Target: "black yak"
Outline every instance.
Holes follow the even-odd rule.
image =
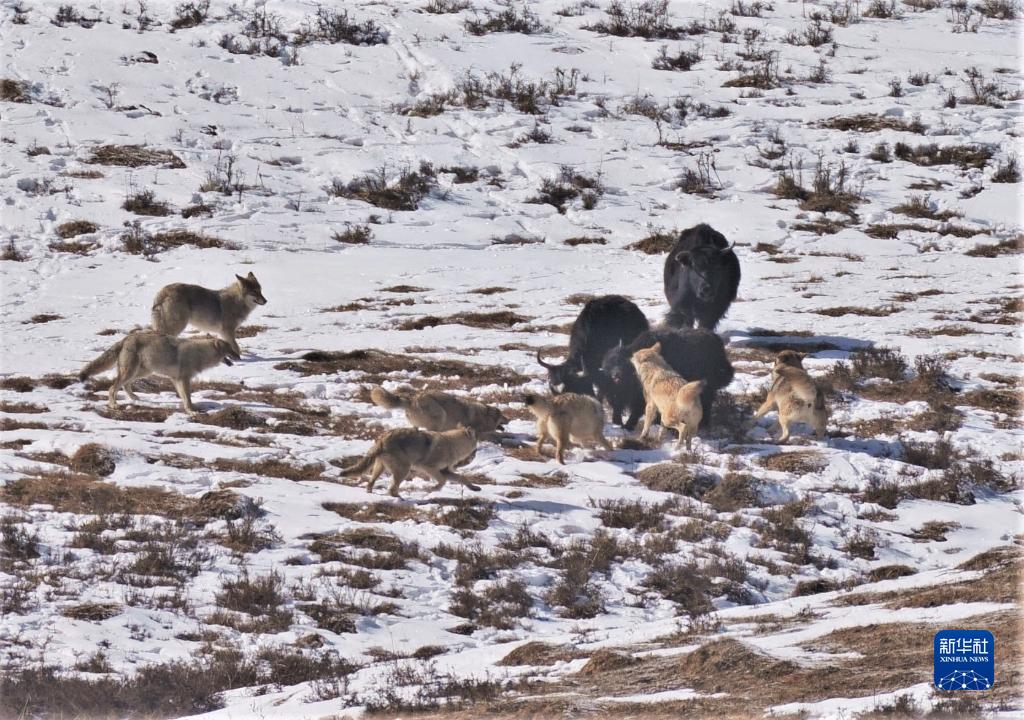
[[[553,393],[572,392],[590,395],[596,395],[602,402],[607,400],[612,410],[614,421],[620,424],[623,405],[617,401],[618,395],[600,372],[601,363],[608,350],[620,344],[628,344],[641,333],[649,329],[648,321],[641,311],[633,302],[619,295],[607,295],[595,298],[587,302],[574,322],[571,330],[568,355],[564,363],[555,365],[547,362],[537,353],[538,362],[548,371],[550,388]]]
[[[706,380],[706,385],[701,395],[703,414],[700,427],[708,427],[715,394],[731,382],[734,372],[720,337],[709,330],[690,329],[657,329],[641,333],[632,343],[610,349],[603,359],[601,373],[614,388],[624,407],[628,407],[630,415],[625,427],[632,430],[644,412],[645,402],[642,385],[630,360],[635,351],[661,343],[661,355],[674,371],[689,381]]]
[[[740,278],[740,267],[738,259],[724,236],[706,224],[700,224],[682,232],[666,259],[664,270],[664,292],[670,308],[665,321],[668,326],[678,328],[693,328],[695,319],[699,328],[714,330],[736,296]]]

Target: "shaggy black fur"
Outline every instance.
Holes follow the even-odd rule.
[[[613,348],[606,353],[602,364],[601,373],[615,389],[615,394],[622,406],[629,408],[630,416],[624,427],[632,430],[643,413],[645,404],[643,389],[631,361],[632,356],[637,350],[650,347],[660,341],[662,357],[676,372],[688,381],[706,380],[707,384],[701,396],[703,415],[700,427],[707,427],[710,420],[713,401],[716,393],[731,382],[734,372],[720,337],[709,330],[697,329],[657,329],[640,334],[630,345]]]
[[[738,259],[723,235],[706,224],[700,224],[682,232],[674,247],[667,256],[664,269],[664,292],[670,308],[665,321],[668,326],[678,328],[692,328],[696,319],[698,327],[713,331],[735,298],[740,280],[740,267]]]
[[[547,363],[538,355],[538,360],[548,371],[550,388],[553,393],[570,392],[594,395],[611,405],[614,421],[621,424],[622,405],[617,402],[618,395],[610,382],[600,372],[601,362],[608,350],[620,344],[628,344],[641,333],[650,329],[647,319],[634,303],[619,295],[606,295],[591,300],[584,306],[571,328],[568,357],[564,363],[557,365]]]

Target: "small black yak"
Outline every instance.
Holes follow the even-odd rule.
[[[546,362],[538,351],[537,360],[548,371],[550,388],[553,393],[572,392],[595,396],[602,401],[609,400],[615,422],[621,423],[622,407],[608,391],[614,390],[600,371],[601,363],[608,350],[620,344],[628,344],[641,333],[649,329],[648,321],[641,311],[633,302],[619,295],[606,295],[589,300],[579,314],[571,329],[568,355],[564,363],[556,365]]]
[[[668,326],[678,328],[692,328],[696,319],[698,328],[714,330],[735,298],[740,280],[740,267],[738,259],[724,236],[706,224],[700,224],[682,232],[674,247],[667,256],[664,269],[664,292],[670,308],[665,321]]]
[[[602,363],[601,374],[611,386],[622,407],[628,407],[630,415],[624,427],[633,430],[644,411],[645,403],[643,389],[635,369],[630,361],[634,352],[661,343],[661,355],[672,369],[688,381],[705,380],[706,385],[701,395],[703,414],[700,427],[708,427],[715,394],[731,382],[734,372],[720,337],[709,330],[691,329],[656,329],[642,333],[630,344],[613,348],[606,353]]]

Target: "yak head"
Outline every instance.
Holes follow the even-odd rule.
[[[732,253],[733,246],[723,247],[707,244],[701,244],[689,250],[684,250],[676,253],[673,259],[689,272],[690,280],[696,295],[701,301],[708,302],[717,296],[719,287],[727,280],[727,273],[723,272],[729,257]]]
[[[635,371],[631,364],[631,352],[621,341],[618,345],[607,351],[602,361],[601,370],[602,375],[614,385],[622,385],[635,377]]]
[[[589,395],[593,395],[593,383],[591,379],[584,371],[569,363],[554,364],[546,362],[538,350],[537,357],[539,364],[547,370],[549,385],[552,394],[558,394],[566,392],[570,392]]]

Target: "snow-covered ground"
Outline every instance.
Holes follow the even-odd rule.
[[[439,678],[529,682],[507,691],[520,699],[569,678],[599,649],[629,648],[639,656],[685,654],[711,639],[738,638],[755,652],[800,663],[842,662],[805,644],[850,626],[949,622],[1013,608],[1003,597],[952,598],[928,609],[839,602],[846,594],[899,592],[983,578],[984,568],[958,568],[979,553],[1020,541],[1022,451],[1018,400],[1021,183],[1003,181],[1020,149],[1020,21],[970,15],[942,6],[896,4],[897,18],[862,17],[868,4],[778,2],[752,10],[719,0],[668,3],[669,25],[693,29],[674,38],[618,37],[591,28],[608,20],[607,3],[546,0],[507,6],[538,32],[468,33],[466,23],[508,11],[497,3],[414,0],[326,3],[386,32],[385,44],[294,43],[318,9],[314,1],[213,2],[203,23],[173,30],[176,3],[104,1],[72,5],[87,22],[52,23],[60,3],[3,1],[3,100],[0,104],[2,387],[0,660],[10,672],[47,665],[95,681],[129,677],[144,667],[211,660],[217,647],[252,657],[277,648],[350,663],[352,672],[285,684],[274,666],[245,688],[231,685],[211,717],[323,717],[418,700],[429,704]],[[673,461],[672,442],[644,447],[609,425],[617,451],[573,450],[566,466],[534,453],[521,393],[547,387],[534,352],[557,353],[585,295],[629,295],[655,323],[666,312],[661,276],[665,253],[644,254],[630,244],[707,222],[735,242],[743,273],[739,297],[719,327],[738,373],[726,392],[743,412],[722,418],[678,464],[696,475],[747,487],[738,504],[649,488],[638,475],[648,466]],[[125,415],[106,412],[106,392],[71,380],[82,366],[148,317],[154,293],[172,281],[219,287],[252,270],[270,302],[249,317],[242,362],[203,374],[196,419],[185,415],[168,385],[151,386]],[[337,463],[366,451],[382,430],[404,425],[403,414],[373,407],[364,391],[371,379],[389,386],[437,386],[498,403],[516,417],[500,441],[483,443],[465,470],[484,486],[479,493],[410,480],[398,501],[342,481]],[[774,416],[744,428],[766,388],[772,354],[783,347],[804,347],[810,372],[833,383],[828,441],[798,437],[796,450],[773,445]],[[35,504],[16,488],[95,482],[62,467],[87,442],[112,448],[117,466],[103,481],[124,489],[157,488],[194,503],[218,489],[256,500],[245,519],[145,512],[143,501],[100,503],[89,489],[76,509],[60,492]],[[430,162],[433,182],[415,210],[390,210],[328,192],[368,173],[421,172]],[[928,705],[927,666],[920,679],[866,698],[852,694],[773,704],[773,713],[845,718],[907,694]],[[730,693],[658,686],[585,697],[594,713],[691,701],[695,718]],[[224,608],[224,583],[279,574],[277,620],[254,630]],[[809,192],[824,172],[844,173],[850,212],[821,213],[774,193],[781,174],[793,173]],[[895,347],[909,362],[895,383],[870,376],[842,387],[833,368],[859,348]],[[528,113],[494,96],[467,102],[465,90],[496,79],[551,84]],[[183,229],[221,239],[229,248],[174,247],[152,254],[126,253],[125,238]],[[310,368],[304,353],[362,349],[392,352],[395,370]],[[604,192],[556,207],[531,201],[565,167],[597,181]],[[129,167],[89,162],[102,145],[143,145],[181,160]],[[575,648],[571,658],[527,668],[496,663],[528,640]],[[912,163],[900,145],[982,150],[989,158],[961,165]],[[752,632],[743,617],[802,613],[800,628]],[[914,360],[932,354],[947,363],[936,396],[920,381]],[[246,430],[210,425],[209,416],[241,406],[262,423]],[[121,205],[145,190],[169,207],[166,216],[137,215]],[[181,565],[175,579],[140,570],[140,558],[162,552]],[[662,49],[700,55],[689,71],[652,68]],[[278,56],[229,53],[227,36],[284,47]],[[458,376],[435,377],[424,363],[455,360],[475,364]],[[450,315],[499,312],[519,316],[473,328]],[[91,603],[109,605],[106,619],[74,619],[63,614]],[[279,27],[284,40],[245,35],[254,18]],[[767,66],[765,88],[725,86]],[[496,621],[480,611],[494,606],[501,588],[511,614]],[[366,226],[367,244],[342,243],[336,236]],[[815,28],[832,31],[830,42],[799,45]],[[562,585],[577,593],[569,610],[551,590]],[[919,459],[944,441],[956,457]],[[583,558],[583,582],[571,586],[572,558]],[[856,117],[862,129],[844,130],[825,120]],[[71,220],[95,225],[62,241]],[[998,710],[1019,713],[1023,704],[1011,695]],[[963,489],[958,499],[919,484]],[[882,507],[880,489],[903,495]],[[832,235],[807,228],[828,219]],[[324,622],[329,607],[346,622]]]

